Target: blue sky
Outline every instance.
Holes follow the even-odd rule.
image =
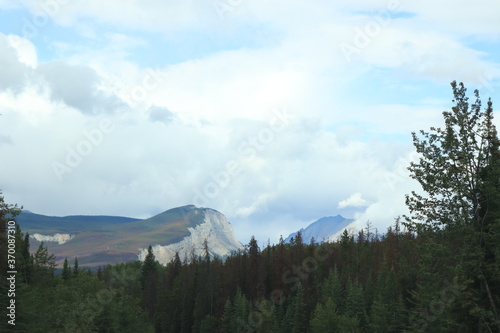
[[[473,2],[444,0],[438,5],[431,1],[303,1],[218,0],[212,1],[70,1],[64,0],[20,1],[0,0],[0,150],[5,160],[0,165],[0,186],[8,202],[17,202],[32,211],[48,215],[99,214],[147,217],[176,206],[194,203],[220,210],[232,223],[239,240],[246,243],[252,234],[263,242],[285,236],[323,216],[340,214],[357,220],[361,228],[368,219],[382,231],[393,222],[395,217],[405,213],[404,194],[418,187],[408,176],[406,166],[416,158],[409,133],[441,124],[441,112],[451,107],[451,80],[463,81],[471,93],[478,88],[484,100],[500,101],[500,4],[492,0]]]

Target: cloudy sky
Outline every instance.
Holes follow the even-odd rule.
[[[353,0],[349,1],[215,0],[171,1],[93,0],[0,0],[0,186],[7,202],[17,203],[34,212],[50,215],[99,214],[145,218],[177,206],[191,204],[218,209],[229,218],[240,241],[247,243],[252,233],[261,242],[274,241],[323,216],[340,214],[365,224],[368,219],[383,231],[399,215],[405,213],[404,194],[418,187],[408,176],[406,168],[415,157],[410,132],[441,125],[441,112],[451,107],[451,80],[463,81],[471,92],[479,88],[482,98],[500,102],[500,2],[493,0],[461,1]]]

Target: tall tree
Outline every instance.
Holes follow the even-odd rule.
[[[470,309],[466,312],[477,317],[476,327],[496,328],[500,332],[500,319],[498,307],[500,300],[500,287],[498,262],[500,254],[498,242],[500,229],[500,211],[499,207],[500,183],[499,142],[493,120],[492,100],[488,101],[487,108],[483,111],[478,90],[474,90],[475,102],[470,104],[463,83],[451,82],[455,105],[448,111],[443,112],[445,128],[430,127],[430,132],[420,131],[420,136],[412,132],[414,146],[421,157],[417,163],[411,163],[409,168],[411,177],[417,180],[426,194],[413,192],[406,196],[406,203],[411,213],[411,217],[406,217],[406,225],[410,230],[422,233],[426,231],[445,232],[449,239],[455,239],[455,250],[451,249],[449,254],[459,256],[459,270],[451,268],[449,271],[461,276],[463,283],[469,284],[468,296],[464,296],[464,305]]]
[[[37,250],[33,256],[33,269],[36,276],[35,280],[39,282],[43,282],[44,278],[48,278],[53,277],[55,268],[57,265],[55,262],[55,254],[49,254],[48,249],[44,244],[43,240],[39,245]]]
[[[490,102],[487,111],[482,110],[478,89],[474,92],[476,99],[473,104],[469,104],[466,89],[462,83],[458,84],[453,80],[452,85],[455,106],[449,111],[443,111],[445,127],[441,128],[430,127],[430,132],[420,131],[420,136],[413,132],[413,143],[420,156],[419,162],[409,164],[410,176],[418,181],[427,195],[420,194],[414,191],[405,198],[411,214],[411,218],[407,218],[407,224],[412,230],[429,227],[433,229],[456,225],[471,225],[479,229],[484,222],[480,212],[481,204],[480,199],[483,188],[482,176],[491,159],[490,151],[495,139],[496,133],[494,126],[491,121],[493,116]]]
[[[157,263],[151,245],[149,245],[147,254],[141,268],[141,282],[143,290],[143,305],[147,312],[150,319],[154,318],[156,302],[157,302]]]
[[[79,258],[75,257],[73,271],[73,277],[77,277],[79,275],[80,269],[79,271],[78,259]]]
[[[69,280],[71,277],[71,268],[69,267],[67,257],[66,257],[64,261],[62,273],[62,276],[63,280]]]
[[[148,279],[149,278],[156,273],[156,260],[151,245],[149,245],[147,254],[141,268],[141,282],[144,289],[146,283]]]

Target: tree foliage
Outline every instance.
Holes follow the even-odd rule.
[[[498,264],[500,260],[500,158],[499,141],[493,121],[493,111],[491,98],[483,111],[478,89],[474,91],[475,100],[471,105],[463,83],[451,82],[455,104],[450,111],[443,112],[444,128],[431,127],[430,132],[420,131],[420,136],[413,133],[413,142],[420,156],[419,162],[410,164],[411,177],[419,182],[425,194],[414,192],[406,196],[406,201],[412,216],[407,218],[406,226],[422,235],[430,231],[441,241],[426,248],[428,255],[435,257],[438,252],[451,257],[433,270],[442,274],[451,274],[469,287],[462,300],[462,311],[466,320],[480,328],[495,329],[500,330],[500,319],[498,307],[500,303],[500,270]],[[422,295],[434,296],[426,290],[432,282],[421,287],[421,293],[415,296],[421,299]],[[422,267],[428,272],[431,264]],[[428,262],[435,262],[434,258]]]
[[[414,192],[406,196],[406,202],[412,214],[411,218],[407,218],[409,227],[430,227],[434,229],[454,225],[470,225],[478,229],[483,228],[485,215],[481,213],[481,208],[489,204],[490,199],[486,194],[487,189],[484,179],[485,173],[495,156],[495,148],[498,152],[498,140],[493,122],[493,113],[491,100],[489,99],[487,109],[483,111],[478,90],[474,90],[475,99],[474,103],[470,104],[463,83],[451,82],[455,105],[448,111],[443,112],[444,128],[436,127],[431,127],[429,132],[421,130],[419,135],[412,133],[414,146],[420,155],[419,162],[412,162],[409,168],[412,177],[420,183],[425,194]],[[425,226],[415,222],[426,222]]]

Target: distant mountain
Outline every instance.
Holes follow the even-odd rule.
[[[326,240],[327,241],[333,241],[337,239],[342,233],[346,229],[350,230],[354,228],[354,220],[345,218],[340,215],[334,216],[324,217],[312,223],[308,226],[299,230],[301,232],[302,238],[304,243],[309,243],[313,236],[317,243],[321,243]],[[285,240],[286,243],[290,242],[291,238],[297,236],[298,232],[294,232],[288,236]]]
[[[57,262],[61,265],[66,257],[72,262],[73,258],[78,257],[79,265],[91,267],[131,261],[144,258],[149,245],[153,246],[155,255],[160,262],[164,264],[168,263],[178,250],[182,260],[192,254],[201,255],[203,241],[207,239],[209,251],[214,256],[222,257],[245,247],[235,238],[232,227],[223,214],[208,208],[199,208],[191,205],[171,209],[145,220],[114,216],[75,216],[57,217],[35,214],[24,210],[16,219],[22,230],[30,234],[31,250],[35,252],[40,242],[44,241],[50,252],[56,255]]]

